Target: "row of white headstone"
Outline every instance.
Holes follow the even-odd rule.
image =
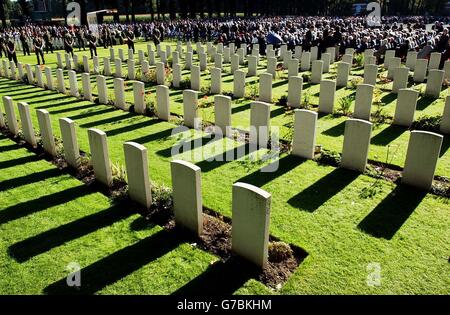
[[[397,57],[389,57],[387,52],[385,65],[388,70],[388,77],[393,79],[392,93],[398,93],[399,89],[407,88],[409,77],[409,67],[401,67],[401,59]],[[428,76],[425,95],[435,98],[439,97],[444,79],[450,80],[450,61],[446,61],[444,70],[433,69],[428,72]],[[243,97],[245,93],[245,77],[256,75],[256,56],[249,56],[248,72],[240,71],[238,66],[233,69],[233,60],[232,66],[234,77],[233,93],[237,97]],[[267,102],[272,102],[272,86],[265,83],[272,82],[268,75],[272,74],[272,80],[276,75],[276,57],[268,57],[267,72],[260,74],[260,100]],[[348,83],[353,55],[351,51],[344,55],[343,61],[338,63],[337,70],[336,87],[346,87]],[[216,57],[216,64],[210,69],[211,75],[211,93],[216,94],[222,93],[222,55]],[[317,84],[322,83],[322,73],[329,71],[329,57],[327,62],[320,60],[313,61],[310,83]],[[202,62],[199,66],[189,62],[191,90],[201,91],[201,80]],[[374,64],[366,64],[364,68],[364,84],[376,85],[379,67]],[[179,87],[182,79],[182,67],[179,63],[178,52],[173,51],[173,87]],[[423,82],[427,76],[427,60],[416,59],[418,65],[415,69],[413,77],[414,82]],[[166,84],[164,62],[156,62],[156,84]],[[299,76],[298,59],[288,59],[288,78]],[[299,104],[299,94],[291,89],[297,89],[301,90],[301,86],[292,82],[294,86],[288,90],[290,95],[291,105],[296,108]],[[128,79],[135,79],[135,64],[133,59],[128,59]],[[116,57],[116,70],[115,77],[122,78],[121,59]],[[111,71],[108,58],[104,57],[105,75],[110,75]],[[142,73],[146,73],[150,70],[148,61],[142,60]],[[84,71],[89,73],[89,65],[87,56],[83,56],[85,66]],[[66,68],[70,69],[70,56],[66,53]],[[367,58],[371,57],[368,49],[366,53]],[[97,62],[94,58],[94,67]],[[140,58],[144,53],[139,53]],[[133,54],[132,49],[128,53]]]
[[[443,138],[441,134],[419,131],[412,131],[408,147],[403,176],[405,182],[428,190],[431,186]],[[344,135],[344,142],[342,152],[342,167],[363,172],[366,168],[372,129],[372,124],[366,120],[354,118],[347,120]],[[315,143],[317,124],[317,113],[313,111],[295,109],[294,132],[292,154],[309,159],[314,158]],[[270,130],[270,104],[263,102],[251,102],[250,125],[255,132],[250,132],[250,142],[265,147],[269,138]],[[215,122],[216,132],[229,135],[231,127],[231,98],[218,94],[215,98],[216,117]],[[197,92],[186,89],[183,93],[184,113],[184,122],[187,127],[199,128],[198,124],[200,120],[197,113]],[[10,130],[13,134],[17,134],[18,130],[11,98],[4,98],[4,104]],[[35,145],[34,133],[29,114],[24,113],[21,117],[25,137],[30,144]],[[447,132],[450,127],[449,115],[450,111],[450,96],[447,96],[444,113],[445,120],[442,120],[441,129]],[[160,85],[161,91],[158,99],[168,99],[168,88]],[[27,107],[24,103],[19,103],[19,110],[20,114]],[[77,161],[77,156],[67,158],[68,161]],[[66,152],[73,152],[78,150],[67,148]],[[51,139],[48,144],[43,146],[54,147],[51,143]],[[38,117],[46,114],[39,110]],[[423,163],[431,165],[427,168],[422,165]],[[53,147],[48,153],[56,152]],[[414,158],[420,154],[421,159]],[[44,135],[50,133],[44,130]],[[164,93],[164,98],[160,95]],[[1,117],[3,121],[3,113]]]
[[[393,85],[398,95],[393,124],[408,127],[413,123],[419,92],[413,89],[407,89],[407,68],[397,68],[398,72],[395,76]],[[364,83],[357,86],[353,117],[359,119],[370,120],[371,111],[374,89],[374,85],[366,82],[370,82],[372,73],[376,79],[376,66],[369,65],[364,77]],[[195,121],[198,117],[198,92],[201,73],[197,72],[198,79],[191,81],[192,90],[184,90],[183,95],[183,103],[185,122],[187,126],[197,128]],[[320,80],[319,104],[318,111],[322,113],[333,113],[334,109],[336,86],[340,79],[340,67],[338,66],[338,80]],[[156,90],[157,115],[160,119],[169,120],[170,114],[169,87],[162,85],[157,85]],[[288,82],[288,105],[294,107],[301,107],[301,101],[303,78],[299,76],[290,76]],[[30,65],[26,64],[26,75],[29,82],[34,82],[36,77],[37,85],[44,88],[53,89],[53,81],[51,69],[46,66],[45,71],[47,85],[44,84],[40,66],[35,65],[35,73]],[[268,73],[261,73],[259,83],[259,102],[272,103],[272,75]],[[135,111],[140,114],[144,114],[146,109],[145,98],[145,87],[143,82],[133,80],[133,91]],[[114,103],[116,107],[126,110],[124,78],[114,78]],[[440,91],[434,89],[435,85],[440,86],[444,71],[431,69],[425,93],[431,94],[435,93],[438,97]],[[238,97],[245,97],[245,79],[246,75],[244,71],[239,70],[234,73],[233,96]],[[213,68],[212,75],[212,86],[213,94],[217,94],[220,103],[224,105],[221,86],[221,73],[220,69]],[[96,79],[98,91],[99,103],[108,104],[108,92],[105,76],[97,75]],[[82,73],[83,98],[92,101],[92,93],[89,73]],[[68,70],[70,92],[71,96],[79,96],[79,91],[76,73],[72,70]],[[63,70],[57,68],[56,73],[57,90],[62,93],[66,93]],[[444,133],[448,133],[448,110],[444,109],[440,130]],[[14,62],[10,62],[10,75],[6,63],[2,72],[11,78],[15,78],[15,69]],[[227,97],[227,107],[226,111],[215,110],[216,113],[229,113],[230,99]],[[222,121],[231,122],[231,117],[217,117],[215,121]],[[19,79],[22,65],[19,63]]]
[[[240,182],[233,184],[232,197],[232,248],[234,252],[261,267],[265,267],[268,260],[268,248],[271,195],[258,187]],[[192,163],[181,160],[173,160],[171,165],[174,213],[177,225],[183,226],[198,235],[202,235],[203,227],[203,213],[201,183],[201,169]],[[143,145],[133,142],[127,142],[123,144],[124,150],[129,195],[132,200],[147,208],[152,205],[151,183],[148,172],[148,159],[147,150]],[[91,160],[96,180],[105,185],[110,186],[113,180],[106,133],[98,129],[90,128],[88,132]],[[74,120],[62,117],[59,121],[66,162],[73,168],[79,168],[80,154]],[[56,156],[56,147],[49,112],[43,109],[36,110],[44,150],[52,156]],[[34,147],[38,146],[31,118],[29,106],[23,102],[19,102],[18,106],[21,124],[25,140]],[[9,131],[14,135],[18,135],[19,129],[11,97],[4,96],[3,100]],[[6,127],[1,108],[0,109],[0,127]]]
[[[264,91],[260,96],[260,101],[251,103],[250,123],[257,131],[255,135],[250,134],[250,141],[257,143],[261,146],[265,146],[269,137],[270,121],[271,78],[270,74],[262,74],[260,90]],[[417,102],[418,92],[411,89],[399,89],[393,124],[408,127],[412,124]],[[357,87],[353,118],[369,121],[373,95],[373,85],[360,83]],[[232,126],[231,117],[231,98],[223,95],[216,95],[214,99],[216,132],[226,133]],[[201,128],[201,122],[198,111],[198,92],[193,90],[183,90],[183,114],[185,126],[197,129]],[[330,80],[321,80],[319,103],[319,112],[332,113],[333,109],[336,82]],[[159,84],[156,88],[156,98],[157,114],[160,119],[168,121],[170,117],[169,87]],[[134,81],[133,88],[135,112],[144,115],[146,106],[144,97],[145,93],[143,82]],[[289,91],[297,91],[297,93],[289,93],[288,102],[295,107],[299,107],[302,82],[302,77],[290,77],[289,82]],[[114,84],[115,106],[126,111],[124,91],[124,81],[120,78],[114,78]],[[450,98],[447,97],[439,130],[443,133],[450,133]],[[105,76],[98,75],[96,79],[97,83],[100,103],[108,104],[108,97]],[[91,101],[92,96],[89,73],[83,73],[82,78],[83,82],[84,98]],[[78,88],[75,71],[69,71],[69,83],[72,96],[78,96]],[[62,69],[57,69],[57,88],[59,92],[66,93]],[[260,127],[268,128],[263,137],[259,132]],[[40,68],[36,67],[36,73],[40,73]],[[31,66],[27,65],[27,69],[31,69]],[[267,79],[263,78],[267,75]],[[48,82],[52,82],[51,78]]]

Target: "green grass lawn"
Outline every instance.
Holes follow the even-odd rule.
[[[307,258],[279,291],[283,294],[335,294],[357,293],[366,294],[435,293],[448,294],[450,290],[448,255],[450,247],[449,219],[450,205],[446,199],[383,181],[379,182],[372,197],[366,197],[364,192],[374,184],[374,178],[329,166],[321,166],[313,161],[306,161],[285,154],[280,157],[278,172],[262,173],[258,171],[263,165],[242,160],[229,162],[194,160],[202,169],[203,201],[205,206],[231,217],[231,186],[236,180],[254,184],[272,193],[271,233],[284,241],[299,246],[308,252]],[[122,142],[135,141],[148,147],[150,177],[155,182],[170,185],[170,171],[171,149],[177,140],[170,136],[175,124],[121,111],[107,105],[100,105],[7,80],[0,79],[0,96],[9,95],[16,101],[25,101],[30,104],[33,124],[38,128],[34,109],[43,108],[49,110],[55,134],[59,136],[58,117],[69,117],[77,121],[77,132],[81,150],[88,152],[87,129],[93,127],[104,130],[108,136],[111,161],[124,165]],[[384,162],[388,144],[399,145],[393,163],[402,166],[409,134],[407,130],[393,128],[385,124],[375,130],[372,140],[370,158]],[[342,146],[344,117],[336,118],[330,115],[319,118],[318,142],[328,149],[340,151]],[[223,152],[243,145],[228,139],[222,139],[193,150],[179,157],[190,160],[205,147],[216,149],[212,154],[221,157]],[[204,271],[211,256],[199,252],[197,261],[184,267],[180,278],[188,280]],[[102,293],[121,292],[132,289],[123,280],[129,279],[137,284],[143,274],[140,269],[129,276],[114,280]],[[233,108],[240,109],[233,114],[233,125],[248,125],[249,108],[246,102],[233,101]],[[368,286],[366,280],[369,273],[366,266],[371,263],[379,263],[381,268],[381,286]],[[447,137],[439,160],[437,174],[449,177],[450,162]],[[272,113],[274,126],[288,124],[291,116],[275,105]],[[165,286],[144,282],[153,288],[146,287],[145,292],[166,293],[177,289],[178,282]],[[444,100],[440,99],[423,108],[433,115],[442,112]],[[253,282],[238,291],[243,293],[265,292],[260,286]],[[180,111],[179,91],[173,90],[171,98],[173,112]],[[23,273],[32,267],[41,270],[34,265],[26,267],[23,263],[15,265],[18,271],[9,274]],[[280,95],[286,93],[287,84],[282,84],[273,93]],[[52,219],[50,229],[65,223]],[[212,108],[206,108],[201,115],[212,115]],[[92,263],[102,261],[102,257],[90,257]],[[1,285],[1,292],[10,292],[7,286]],[[43,226],[33,224],[32,235],[36,230]],[[341,89],[339,93],[352,93],[352,90]],[[140,285],[133,284],[133,288],[139,291]],[[5,254],[3,260],[8,261],[12,259]],[[147,90],[153,93],[154,87],[148,86]],[[1,176],[9,176],[2,168]],[[30,198],[21,192],[20,198]],[[44,257],[44,252],[32,259]],[[15,281],[7,277],[1,281]],[[121,242],[127,238],[120,234]],[[54,281],[62,277],[63,270]],[[441,98],[448,93],[443,90]],[[209,141],[203,133],[205,143]],[[163,275],[171,271],[162,270]],[[147,230],[145,236],[153,233]],[[107,54],[102,49],[99,54]],[[45,261],[40,266],[45,269]],[[19,202],[11,200],[13,205]],[[82,211],[88,210],[80,206]]]
[[[77,263],[81,268],[81,293],[114,294],[170,294],[187,286],[197,278],[209,271],[211,263],[217,261],[216,257],[193,246],[185,239],[174,233],[164,231],[161,227],[148,223],[128,205],[112,203],[107,197],[57,169],[51,164],[0,135],[0,262],[2,270],[0,281],[0,293],[5,294],[76,293],[65,285],[65,279],[69,273],[68,264]],[[270,293],[269,289],[255,280],[248,280],[236,288],[236,293]]]

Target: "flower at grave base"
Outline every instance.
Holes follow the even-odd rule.
[[[207,100],[208,98],[207,94],[206,96],[205,94],[203,97],[204,100]]]

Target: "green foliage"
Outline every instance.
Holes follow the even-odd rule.
[[[339,100],[338,105],[338,111],[343,114],[341,115],[347,116],[350,114],[350,110],[351,106],[354,101],[355,97],[352,95],[348,95],[343,97],[342,96]]]
[[[253,84],[249,86],[249,89],[247,89],[247,92],[245,96],[245,99],[253,100],[257,100],[259,95],[259,88],[258,84]]]
[[[277,102],[277,105],[284,106],[288,106],[288,95],[284,94],[280,96]]]
[[[354,58],[356,66],[358,67],[362,67],[364,66],[364,62],[365,56],[364,58],[364,53],[357,53]]]
[[[412,130],[421,130],[435,132],[439,132],[439,127],[441,119],[441,116],[434,116],[424,115],[420,117],[415,121],[414,121],[410,128]]]
[[[321,153],[317,159],[316,160],[319,164],[335,166],[339,166],[341,161],[341,154],[338,152],[327,150],[328,149],[323,149]]]
[[[111,168],[113,180],[114,183],[126,183],[127,179],[126,174],[126,169],[124,165],[118,162],[111,162]]]
[[[190,89],[191,87],[191,83],[190,79],[186,78],[186,79],[181,80],[179,84],[179,88],[177,88],[183,90],[187,89]]]

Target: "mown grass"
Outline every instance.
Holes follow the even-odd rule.
[[[374,184],[375,179],[346,171],[285,155],[280,158],[279,170],[274,173],[262,173],[258,171],[263,165],[242,160],[230,162],[200,160],[194,162],[202,168],[203,200],[206,206],[231,217],[231,186],[236,180],[254,184],[273,194],[271,221],[271,233],[287,242],[295,244],[305,249],[309,255],[280,292],[285,294],[306,293],[352,293],[373,294],[424,293],[449,293],[450,285],[448,278],[449,226],[449,205],[448,200],[382,181]],[[122,145],[123,141],[135,141],[145,145],[149,151],[150,176],[154,181],[170,185],[169,163],[172,146],[178,141],[170,136],[175,125],[146,117],[133,115],[104,105],[98,105],[34,88],[0,80],[0,95],[16,94],[12,98],[24,98],[33,109],[44,108],[50,110],[55,133],[59,135],[57,119],[61,117],[73,117],[78,125],[78,136],[81,149],[89,152],[86,128],[95,127],[107,131],[111,157],[114,162],[124,163]],[[381,267],[382,286],[370,287],[366,281],[369,273],[366,268],[369,263],[379,263]],[[319,128],[322,134],[333,126],[340,125],[344,119],[326,116],[319,119]],[[230,140],[215,140],[217,156],[222,156],[222,152],[239,145]],[[329,147],[323,143],[325,148],[340,147],[339,142],[343,140],[338,127],[330,134]],[[438,174],[448,176],[448,153],[446,148],[439,161]],[[409,132],[403,132],[397,139],[407,142]],[[193,155],[200,154],[205,145],[190,151]],[[32,109],[33,124],[37,125],[35,114]],[[329,122],[329,126],[322,127],[320,121]],[[381,141],[387,141],[389,136],[380,136]],[[238,114],[246,118],[248,113],[243,111]],[[366,197],[367,190],[372,191],[371,197]],[[384,161],[383,150],[378,160]],[[378,146],[385,149],[388,143]],[[435,105],[443,107],[439,100]],[[193,159],[185,155],[184,159]],[[203,144],[210,140],[205,138]]]
[[[170,294],[187,286],[209,270],[212,262],[216,262],[218,258],[191,245],[192,241],[174,233],[166,232],[160,226],[148,224],[130,205],[112,203],[107,197],[57,169],[51,164],[0,135],[0,261],[2,273],[0,280],[0,290],[1,294],[82,293],[111,294]],[[65,279],[72,270],[68,267],[70,263],[77,263],[81,268],[81,290],[67,287]],[[270,293],[269,289],[255,280],[247,280],[237,287],[236,293]]]

